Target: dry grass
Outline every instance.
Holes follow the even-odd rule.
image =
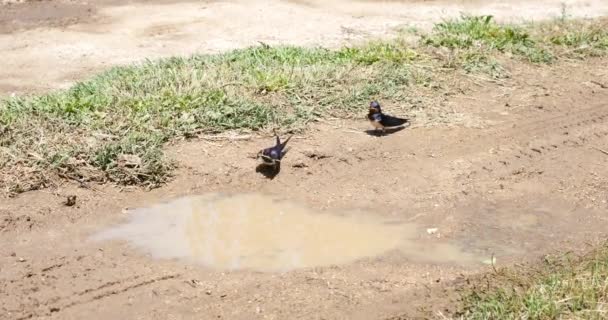
[[[456,318],[470,319],[608,319],[608,246],[605,245],[584,256],[574,258],[570,255],[547,258],[543,265],[530,270],[516,269],[503,269],[488,277],[486,285],[479,286],[466,295],[464,306]]]

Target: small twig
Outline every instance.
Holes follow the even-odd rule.
[[[498,84],[506,82],[503,80],[493,79],[485,77],[475,75],[464,73],[462,74],[470,78],[479,80],[487,82],[496,83]],[[477,83],[476,83],[477,84],[481,86],[485,86]]]
[[[419,213],[415,215],[414,216],[407,219],[406,221],[409,221],[407,222],[415,220],[421,217],[421,216],[425,216],[427,214],[421,213]]]
[[[28,152],[28,155],[35,158],[40,161],[48,163],[46,160],[39,155],[33,152]]]
[[[608,89],[608,85],[602,83],[598,81],[592,80],[590,82],[599,86],[603,89]]]
[[[446,320],[450,318],[447,318],[441,311],[437,311],[437,316],[441,318],[439,319],[446,319]]]
[[[565,302],[573,299],[573,297],[570,297],[556,301],[557,304]]]
[[[17,156],[16,156],[10,152],[9,153],[9,149],[5,147],[0,147],[0,150],[4,151],[2,152],[8,155],[14,159],[17,159]]]
[[[224,140],[235,141],[245,140],[249,140],[253,137],[250,135],[242,135],[236,136],[238,135],[230,136],[220,135],[217,135],[213,136],[201,136],[200,139],[212,141],[220,141]]]
[[[601,152],[606,155],[608,155],[608,151],[595,147],[591,147],[594,149]]]
[[[466,96],[462,96],[461,98],[466,99],[477,101],[486,102],[497,102],[497,100],[491,99],[481,99],[473,97]]]
[[[205,143],[209,144],[210,145],[217,146],[215,147],[220,147],[220,148],[224,146],[221,144],[206,140]]]
[[[106,194],[106,193],[96,188],[89,185],[81,179],[77,178],[67,174],[61,172],[57,172],[57,174],[58,176],[68,180],[72,180],[78,182],[81,188],[83,188]]]
[[[113,140],[117,138],[117,136],[115,135],[109,134],[97,133],[93,133],[93,137],[94,136],[101,139],[106,139]]]
[[[242,83],[240,82],[228,82],[230,83],[226,83],[220,86],[219,89],[222,89],[228,86],[237,85],[242,85]]]
[[[67,174],[61,172],[57,172],[58,176],[62,177],[62,178],[75,181],[79,183],[81,187],[88,189],[90,189],[90,188],[85,182],[80,179]]]

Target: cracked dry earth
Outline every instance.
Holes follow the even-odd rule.
[[[509,64],[511,78],[493,83],[470,76],[456,75],[451,88],[438,90],[437,106],[455,121],[433,125],[420,116],[405,130],[380,138],[366,135],[367,121],[323,121],[293,138],[280,174],[271,181],[254,171],[256,161],[248,156],[272,141],[271,137],[212,141],[205,139],[173,142],[166,152],[180,165],[174,180],[164,187],[147,192],[137,189],[119,189],[107,185],[84,189],[63,181],[54,189],[26,193],[14,198],[0,201],[0,319],[371,319],[435,317],[457,297],[438,294],[428,296],[429,288],[444,285],[468,275],[489,271],[487,260],[494,255],[499,266],[534,260],[544,254],[582,249],[605,238],[608,225],[608,74],[608,61],[604,58],[586,61],[566,61],[544,68]],[[135,214],[123,208],[141,208],[186,195],[198,195],[214,192],[271,194],[298,203],[301,213],[277,221],[272,232],[261,222],[246,224],[248,217],[234,216],[238,223],[217,222],[218,236],[212,241],[226,245],[217,254],[240,251],[226,244],[237,237],[243,241],[241,250],[263,250],[242,235],[274,236],[280,251],[308,251],[312,246],[325,248],[323,257],[317,252],[304,259],[308,267],[268,272],[262,262],[251,264],[262,268],[229,269],[195,263],[187,249],[176,259],[158,259],[159,253],[181,249],[179,240],[205,237],[201,231],[176,218],[169,224],[158,214],[160,223],[143,226],[157,246],[155,250],[125,241],[92,241],[91,236],[125,222]],[[66,31],[65,45],[75,32],[92,32],[97,21],[111,18],[100,14],[136,7],[188,6],[188,4],[136,3],[118,7],[110,3],[91,8],[91,21],[55,25],[45,19],[40,29],[33,29],[24,22],[0,35],[0,43],[31,41],[30,46],[45,34]],[[58,79],[79,78],[100,67],[98,57],[90,57],[34,78],[29,68],[2,69],[3,78],[16,80],[12,88],[2,87],[4,93],[42,90],[63,85]],[[348,254],[338,243],[346,239],[377,252],[336,264],[325,264]],[[383,245],[395,237],[381,237],[378,232],[403,226],[405,240]],[[271,2],[295,10],[321,10],[313,3]],[[321,226],[322,235],[296,229],[297,240],[287,230],[297,224]],[[27,46],[8,54],[25,65],[31,57]],[[52,54],[40,51],[38,63],[29,67],[41,71]],[[403,115],[403,105],[385,105],[386,112]],[[335,224],[338,239],[322,242]],[[68,207],[63,204],[68,195],[76,195],[76,205]],[[136,52],[142,55],[155,51],[145,47]],[[108,55],[108,61],[120,64],[120,59]],[[357,234],[372,234],[362,242]],[[67,63],[69,56],[52,56]],[[259,211],[262,218],[272,213]],[[238,1],[220,5],[239,5]],[[352,220],[364,216],[369,220]]]

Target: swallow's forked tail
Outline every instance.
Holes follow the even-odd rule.
[[[278,145],[279,145],[281,150],[283,150],[289,141],[293,136],[292,134],[291,136],[290,136],[282,143],[281,144],[279,139],[278,141]]]

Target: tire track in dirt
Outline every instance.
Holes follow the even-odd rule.
[[[28,319],[49,316],[71,308],[90,303],[117,295],[121,295],[129,293],[133,290],[160,282],[180,279],[182,273],[158,274],[142,274],[140,273],[121,275],[114,279],[106,279],[103,273],[99,274],[98,269],[103,269],[106,264],[90,254],[58,256],[38,262],[38,259],[33,259],[31,263],[24,265],[25,259],[18,258],[23,264],[11,265],[6,262],[6,268],[0,268],[7,281],[0,281],[0,292],[10,292],[28,299],[5,301],[0,305],[1,315],[11,315],[11,319]],[[72,287],[77,283],[85,283],[84,289],[80,286]]]
[[[52,314],[61,312],[70,308],[90,303],[116,295],[120,295],[128,293],[132,290],[164,281],[179,279],[181,274],[170,274],[161,276],[145,277],[138,275],[123,278],[118,280],[106,282],[99,286],[89,288],[73,293],[68,296],[51,298],[44,301],[37,302],[35,306],[25,307],[29,310],[24,314],[18,315],[16,319],[28,319],[36,317],[50,316]]]
[[[547,165],[542,161],[550,161],[568,167],[568,162],[573,161],[572,156],[576,157],[584,149],[591,152],[591,147],[596,146],[608,136],[608,106],[603,102],[587,108],[554,112],[550,115],[538,118],[529,116],[530,121],[512,121],[501,124],[491,129],[492,133],[474,139],[469,145],[485,148],[491,147],[490,151],[468,148],[467,152],[475,155],[479,158],[474,160],[469,173],[463,172],[461,177],[473,184],[478,185],[484,182],[500,181],[502,189],[507,182],[514,183],[534,176],[543,174]],[[464,154],[463,150],[456,150],[456,154]],[[479,172],[487,172],[481,176]]]
[[[126,280],[107,283],[95,289],[88,289],[77,295],[82,296],[86,295],[90,297],[81,300],[73,301],[61,307],[55,307],[58,311],[63,310],[68,308],[102,299],[114,295],[119,295],[127,292],[131,290],[163,281],[175,279],[179,279],[180,274],[173,274],[153,278],[146,280],[135,282],[131,284],[125,285]],[[119,284],[118,288],[102,291],[104,289],[115,286]],[[140,278],[136,276],[134,277],[126,279],[128,280]]]

